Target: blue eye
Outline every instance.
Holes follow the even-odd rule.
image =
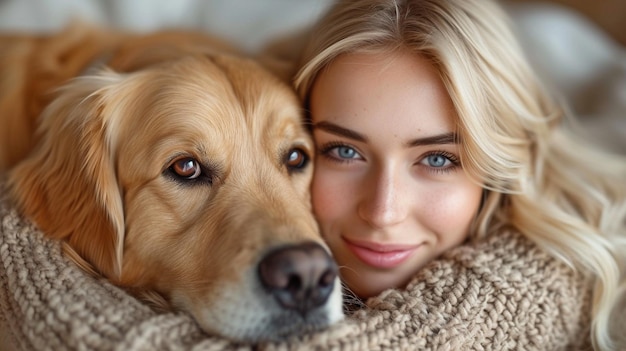
[[[352,147],[344,145],[336,145],[327,147],[323,153],[328,156],[339,161],[350,161],[362,159],[364,158]]]
[[[362,160],[363,156],[354,148],[350,146],[340,143],[331,142],[324,146],[319,149],[319,154],[324,156],[329,159],[338,162],[349,162],[357,160]]]
[[[424,156],[419,162],[419,165],[423,166],[430,170],[437,172],[446,172],[451,171],[457,169],[460,165],[460,163],[457,156],[451,153],[444,151],[436,151]]]
[[[353,148],[345,146],[340,146],[335,148],[335,151],[339,158],[350,159],[355,158],[356,154],[357,156],[358,154]]]
[[[429,166],[437,168],[441,168],[446,166],[450,164],[451,162],[448,158],[442,155],[436,154],[434,155],[430,155],[426,157],[426,160]]]

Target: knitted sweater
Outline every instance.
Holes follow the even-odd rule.
[[[203,332],[188,314],[180,312],[159,313],[108,282],[95,279],[84,273],[64,257],[58,242],[47,239],[30,223],[18,214],[6,198],[6,190],[0,185],[0,323],[12,346],[11,350],[351,350],[575,350],[590,349],[590,288],[585,279],[546,254],[520,235],[508,233],[454,249],[419,272],[405,290],[387,290],[379,296],[368,300],[366,307],[353,312],[342,322],[324,331],[295,337],[284,342],[255,345],[241,345]]]

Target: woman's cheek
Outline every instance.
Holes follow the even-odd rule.
[[[313,210],[322,227],[330,212],[332,214],[333,200],[332,202],[333,192],[329,191],[328,187],[333,185],[327,183],[324,171],[316,169],[313,178],[311,188],[311,195]]]
[[[311,189],[311,195],[314,213],[321,227],[323,232],[327,232],[330,227],[338,220],[346,217],[346,197],[350,190],[348,189],[349,185],[343,182],[341,173],[335,172],[331,172],[320,167],[316,169],[313,178]]]
[[[462,242],[468,233],[471,224],[476,215],[480,202],[482,191],[480,187],[473,184],[468,184],[464,185],[458,184],[454,187],[450,187],[446,190],[437,192],[437,194],[430,194],[430,205],[423,209],[427,214],[423,217],[430,221],[430,227],[439,229],[435,231],[440,233],[444,236],[443,241],[451,240],[455,242]]]

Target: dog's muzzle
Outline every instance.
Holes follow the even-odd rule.
[[[308,312],[325,304],[333,291],[338,272],[337,265],[328,253],[320,244],[312,242],[285,246],[274,249],[265,255],[258,265],[258,277],[262,285],[283,308],[296,311],[304,317]]]

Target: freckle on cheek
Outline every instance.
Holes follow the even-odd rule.
[[[434,222],[440,223],[441,225],[446,227],[453,226],[473,216],[472,212],[468,205],[469,204],[467,196],[463,194],[455,195],[450,194],[440,197],[431,197],[427,203],[428,204],[425,209],[426,215]]]

